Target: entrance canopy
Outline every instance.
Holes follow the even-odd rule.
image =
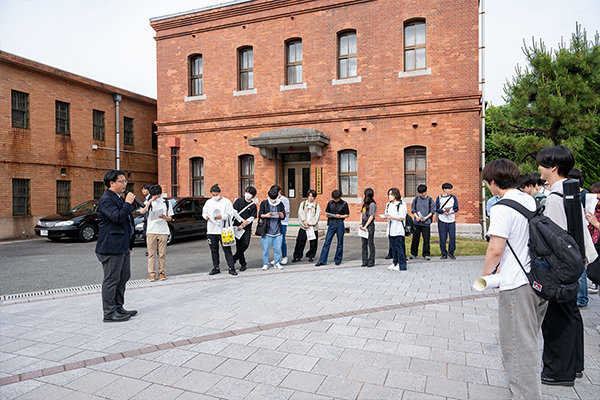
[[[274,159],[276,154],[275,149],[279,152],[283,151],[288,152],[291,147],[296,151],[309,151],[312,157],[321,157],[323,147],[329,144],[331,138],[316,129],[296,128],[285,128],[261,133],[255,138],[248,138],[249,146],[258,147],[262,156],[269,159]]]

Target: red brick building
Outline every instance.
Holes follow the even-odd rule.
[[[141,197],[141,184],[157,182],[157,153],[156,137],[153,141],[153,124],[156,119],[156,100],[23,58],[4,52],[0,52],[0,179],[2,186],[0,198],[0,240],[34,235],[33,228],[40,216],[67,210],[84,201],[99,197],[104,191],[102,180],[105,172],[116,167],[116,133],[114,93],[120,95],[120,167],[128,173],[129,188]]]
[[[457,218],[460,231],[478,231],[480,146],[479,121],[480,106],[478,44],[478,0],[404,0],[304,0],[272,1],[240,1],[151,19],[151,25],[156,31],[158,74],[159,183],[179,195],[205,195],[212,184],[218,183],[228,198],[239,196],[249,182],[254,184],[263,200],[270,185],[280,183],[292,204],[292,217],[310,187],[323,194],[317,199],[324,206],[333,189],[340,189],[351,205],[352,221],[358,221],[363,189],[373,187],[379,205],[385,204],[389,187],[398,187],[410,203],[419,183],[427,183],[433,197],[441,193],[441,183],[452,182],[461,208]]]

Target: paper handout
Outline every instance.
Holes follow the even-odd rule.
[[[494,274],[492,275],[483,276],[474,281],[473,288],[479,291],[482,291],[486,289],[492,289],[499,288],[500,284],[500,274]]]

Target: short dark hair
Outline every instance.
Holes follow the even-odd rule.
[[[581,187],[583,187],[584,183],[584,178],[581,170],[577,168],[572,168],[569,172],[567,176],[570,179],[574,179],[578,180]]]
[[[554,146],[543,149],[537,154],[536,160],[538,164],[546,168],[550,168],[557,167],[557,172],[559,176],[566,178],[571,170],[574,166],[574,154],[568,147],[560,145],[561,146]]]
[[[504,158],[494,160],[486,164],[482,172],[482,179],[490,184],[493,180],[500,189],[509,189],[518,187],[520,172],[518,166],[512,161]]]
[[[160,185],[156,184],[154,185],[152,185],[149,189],[149,194],[153,196],[162,194],[162,189]]]
[[[334,199],[340,199],[342,197],[342,193],[341,191],[336,189],[332,191],[331,196]]]
[[[279,192],[276,187],[271,187],[269,191],[268,192],[268,197],[272,200],[276,199],[278,196]]]
[[[589,191],[590,193],[594,193],[596,194],[600,193],[600,181],[595,183],[590,186]]]
[[[395,188],[390,188],[388,191],[388,195],[391,191],[391,193],[395,198],[396,200],[401,201],[401,195],[399,189],[394,187]]]
[[[307,197],[311,195],[312,195],[314,199],[315,198],[317,197],[317,192],[314,190],[312,189],[308,191],[307,196]]]
[[[423,184],[421,184],[417,186],[417,192],[420,194],[427,192],[427,185]]]
[[[279,192],[283,191],[282,190],[282,188],[278,185],[275,185],[271,186],[271,189],[274,189],[278,191]]]
[[[453,185],[450,183],[444,183],[442,186],[442,190],[447,189],[453,189]]]
[[[539,186],[543,186],[545,183],[545,179],[544,181],[541,177],[541,175],[539,172],[535,172],[530,175],[534,178],[535,182],[536,180],[535,184]]]
[[[142,189],[144,189],[149,190],[151,186],[152,185],[147,184],[143,184],[145,185],[142,185]]]
[[[531,174],[524,174],[519,177],[518,184],[518,189],[522,189],[528,186],[535,186],[537,182],[537,179]]]
[[[254,197],[256,196],[257,192],[256,188],[252,186],[248,186],[245,190],[245,192],[249,193]]]
[[[122,175],[126,176],[125,172],[121,170],[114,169],[107,172],[106,173],[103,180],[106,187],[110,189],[110,182],[116,182],[118,177],[118,176]]]

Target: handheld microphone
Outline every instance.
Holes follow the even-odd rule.
[[[145,204],[136,197],[134,199],[134,203],[139,207],[145,207]],[[126,191],[124,193],[125,197],[130,192]]]

